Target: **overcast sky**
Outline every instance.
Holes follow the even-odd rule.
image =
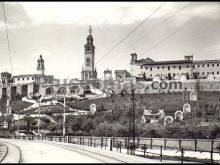
[[[84,57],[84,46],[88,32],[89,25],[92,26],[94,42],[96,48],[95,56],[96,66],[98,73],[98,77],[102,79],[104,69],[125,69],[129,70],[130,54],[134,49],[138,55],[138,59],[150,57],[154,60],[178,60],[183,59],[185,55],[193,54],[195,60],[210,59],[220,59],[220,2],[154,2],[5,2],[5,10],[6,14],[14,75],[36,73],[37,61],[41,53],[45,61],[46,74],[51,74],[58,78],[79,78],[83,63]],[[2,2],[0,4],[0,72],[7,70],[11,73],[10,60],[8,53],[5,27],[4,22]],[[99,62],[100,59],[125,36],[147,17],[151,15],[154,10],[159,7],[163,3],[162,7],[114,50]],[[173,15],[174,16],[162,24],[166,20]],[[184,10],[179,10],[185,6]],[[173,14],[179,11],[176,15]]]

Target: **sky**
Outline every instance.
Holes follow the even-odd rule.
[[[130,55],[134,50],[137,54],[139,59],[148,57],[154,60],[179,60],[184,59],[184,55],[189,55],[193,54],[194,60],[220,59],[220,2],[4,2],[12,61],[13,75],[28,74],[32,74],[36,73],[37,61],[41,53],[45,61],[45,73],[49,75],[53,75],[57,78],[80,78],[84,57],[84,46],[88,32],[89,25],[92,25],[92,34],[94,39],[95,51],[95,62],[99,78],[104,78],[103,71],[108,68],[113,71],[117,69],[125,69],[129,71]],[[2,3],[0,1],[0,72],[6,71],[11,72],[10,59],[7,44],[7,40]],[[110,50],[130,32],[138,26],[145,18],[146,20],[120,44],[108,54],[106,53]],[[154,14],[151,13],[160,7]]]

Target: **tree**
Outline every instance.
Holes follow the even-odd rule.
[[[32,116],[31,118],[30,114],[26,114],[24,117],[24,121],[26,122],[26,130],[29,131],[30,129],[30,124],[32,120]]]
[[[93,132],[95,128],[94,127],[93,120],[90,118],[89,118],[83,122],[80,129],[86,133],[86,134],[91,135]]]

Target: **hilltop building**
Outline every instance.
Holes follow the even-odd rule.
[[[197,61],[193,60],[193,55],[187,56],[185,56],[184,60],[162,61],[155,61],[150,58],[142,59],[137,60],[137,56],[136,52],[131,54],[130,68],[130,72],[132,76],[137,77],[146,77],[146,79],[151,79],[155,78],[158,79],[162,79],[177,80],[182,78],[180,77],[184,77],[187,79],[204,79],[211,76],[212,75],[215,77],[220,75],[220,60],[201,60]]]
[[[1,73],[0,88],[0,98],[8,98],[12,99],[19,95],[23,97],[25,96],[29,98],[33,96],[33,94],[37,93],[39,90],[40,85],[45,84],[53,84],[54,78],[52,75],[45,75],[44,71],[45,71],[44,61],[42,55],[40,55],[40,57],[37,62],[37,73],[39,74],[29,74],[19,75],[11,76],[13,75],[7,72],[3,72]]]

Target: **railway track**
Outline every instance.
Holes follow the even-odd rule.
[[[56,143],[51,143],[51,145],[66,149],[67,150],[79,153],[83,155],[85,155],[92,158],[97,160],[101,162],[102,163],[127,163],[127,162],[118,158],[99,153],[88,150],[86,150],[86,149],[79,146],[80,147],[73,145],[75,146],[68,146],[64,144]],[[47,142],[42,142],[41,140],[41,144],[42,143],[50,144]]]
[[[19,147],[16,145],[12,143],[6,142],[5,141],[3,142],[4,141],[0,142],[0,163],[22,163],[22,153]]]

